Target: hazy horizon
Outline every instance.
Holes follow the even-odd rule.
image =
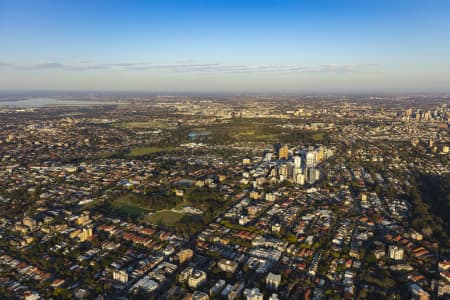
[[[12,90],[0,90],[0,101],[9,100],[22,100],[38,98],[59,99],[69,99],[108,98],[123,97],[124,100],[134,97],[224,97],[316,97],[396,97],[404,96],[409,97],[442,97],[447,100],[450,96],[450,92],[416,92],[400,91],[396,92],[378,91],[356,92],[357,91],[345,92],[320,91],[284,92],[260,92],[244,91],[240,92],[234,91],[164,91],[144,91],[140,90],[128,91],[100,90]]]

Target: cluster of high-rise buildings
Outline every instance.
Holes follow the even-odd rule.
[[[419,121],[426,122],[433,121],[450,122],[450,112],[446,104],[444,104],[435,107],[435,109],[428,110],[416,109],[414,110],[410,108],[398,114],[399,118],[404,121]]]
[[[306,183],[311,184],[315,183],[320,177],[320,171],[317,166],[333,155],[333,150],[321,145],[308,147],[303,149],[289,148],[288,145],[281,146],[278,144],[274,146],[274,151],[266,151],[263,161],[271,167],[270,175],[281,182],[287,180],[302,185]]]

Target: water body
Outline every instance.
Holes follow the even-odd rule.
[[[194,139],[203,137],[208,136],[211,134],[209,131],[193,131],[189,133],[188,136],[190,139]]]
[[[27,99],[11,101],[0,101],[0,107],[36,107],[59,106],[82,106],[103,105],[107,105],[118,104],[118,102],[110,101],[83,100],[64,100],[52,98],[27,98]]]

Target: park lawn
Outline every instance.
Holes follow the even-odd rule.
[[[163,129],[167,129],[171,127],[171,124],[161,121],[146,121],[144,122],[129,122],[119,123],[115,126],[119,127],[131,129],[148,129],[152,128]]]
[[[184,216],[184,214],[182,214],[168,210],[164,210],[152,214],[147,216],[147,221],[152,224],[155,225],[162,225],[168,227],[172,227],[176,224],[181,221]]]
[[[230,137],[231,140],[242,142],[257,142],[261,141],[270,142],[275,142],[283,132],[281,128],[274,126],[280,122],[277,120],[236,119],[228,123],[216,124],[207,129],[212,133],[212,137],[219,141],[223,141],[225,137]]]
[[[111,205],[112,209],[118,212],[119,214],[133,216],[139,216],[143,214],[147,213],[151,210],[147,207],[143,206],[142,205],[138,203],[138,196],[136,195],[131,194],[127,194],[113,201]]]
[[[243,130],[233,135],[234,138],[239,141],[274,141],[277,139],[277,135],[273,134],[269,134],[265,133],[260,130]]]
[[[323,140],[324,138],[324,134],[322,133],[316,133],[314,134],[313,134],[312,138],[313,140],[318,142]]]
[[[295,144],[299,142],[307,143],[311,144],[316,143],[329,143],[329,134],[326,132],[319,132],[311,130],[283,128],[281,125],[289,124],[289,121],[284,119],[264,119],[254,118],[252,119],[233,119],[225,123],[218,123],[212,124],[205,129],[211,134],[204,138],[206,142],[218,144],[240,142],[253,142],[276,143]]]
[[[173,146],[160,146],[162,147],[156,146],[142,146],[138,147],[132,148],[128,154],[125,155],[128,157],[135,157],[162,152],[172,152],[178,150],[178,148]]]

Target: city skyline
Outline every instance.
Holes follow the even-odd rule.
[[[0,33],[2,44],[0,51],[0,90],[79,90],[182,92],[280,92],[284,93],[309,92],[363,93],[368,92],[448,92],[450,80],[450,60],[447,54],[450,48],[447,29],[450,24],[445,15],[450,5],[444,1],[379,1],[374,2],[348,1],[249,1],[245,3],[234,1],[154,1],[150,2],[72,1],[2,1],[0,3]]]

